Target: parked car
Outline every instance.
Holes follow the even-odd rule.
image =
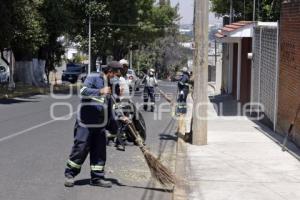
[[[0,63],[0,81],[1,85],[3,83],[7,83],[9,82],[10,74],[9,66],[8,65],[4,63]]]
[[[140,81],[138,77],[133,69],[128,69],[127,75],[129,87],[130,87],[130,91],[135,90],[137,90],[138,92],[139,88],[139,81]]]
[[[62,81],[66,81],[71,83],[75,83],[79,80],[81,80],[83,83],[87,75],[87,67],[86,65],[78,64],[67,64],[67,67],[65,71],[63,71],[62,77]]]

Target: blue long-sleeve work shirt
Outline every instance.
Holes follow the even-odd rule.
[[[184,89],[188,90],[189,88],[189,75],[185,73],[183,73],[179,80],[178,85],[179,90],[183,90]]]
[[[81,90],[80,89],[81,98],[81,102],[79,120],[81,123],[89,125],[97,125],[95,126],[101,125],[105,126],[108,119],[107,98],[108,97],[100,95],[100,90],[105,87],[106,83],[103,75],[95,74],[90,74],[86,79]],[[91,98],[95,99],[97,100],[92,100]]]

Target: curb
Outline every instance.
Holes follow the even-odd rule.
[[[187,173],[186,170],[186,159],[187,145],[183,139],[185,131],[185,121],[182,115],[178,121],[178,127],[177,131],[178,135],[177,145],[176,152],[176,161],[175,170],[176,176],[182,179],[178,181],[175,186],[173,195],[172,200],[186,200],[188,199],[187,194],[188,183],[184,180],[184,176],[185,178]]]
[[[14,93],[8,94],[8,97],[1,97],[0,95],[0,100],[10,100],[16,98],[26,98],[37,95],[46,95],[50,94],[50,87],[42,87],[38,89],[40,90],[39,91],[25,92],[27,93],[18,94]],[[59,92],[64,92],[68,91],[68,88],[60,88],[56,91]]]
[[[6,98],[7,97],[0,97],[0,100],[10,100],[16,98],[26,98],[37,95],[44,95],[48,93],[45,92],[31,92],[33,93],[28,93],[19,95],[15,95],[11,94]]]

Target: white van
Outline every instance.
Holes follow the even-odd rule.
[[[4,83],[8,83],[9,82],[10,72],[9,66],[0,58],[0,84]]]

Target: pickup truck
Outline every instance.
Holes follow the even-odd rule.
[[[64,71],[63,72],[62,77],[62,81],[70,82],[71,83],[75,83],[79,80],[81,80],[83,83],[87,75],[87,65],[79,64],[75,64],[71,63],[73,64],[67,64],[66,70]]]

